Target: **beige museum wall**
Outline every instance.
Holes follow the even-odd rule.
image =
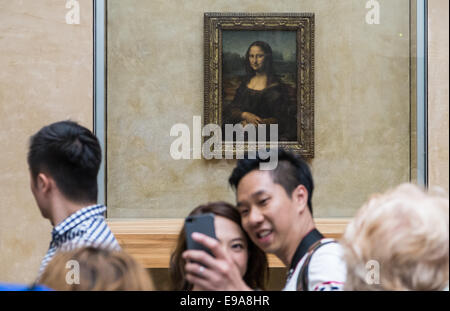
[[[64,0],[26,0],[20,1],[0,0],[0,141],[2,148],[0,154],[0,281],[15,282],[32,282],[36,276],[40,262],[49,246],[51,226],[48,221],[42,219],[29,188],[29,181],[26,157],[28,139],[30,135],[46,124],[63,119],[72,119],[92,128],[92,6],[92,0],[80,0],[81,10],[81,25],[67,25],[65,21],[66,11]]]
[[[449,0],[429,0],[428,3],[429,18],[428,23],[428,40],[429,44],[428,51],[428,81],[429,85],[428,104],[428,116],[429,126],[428,131],[429,181],[430,186],[436,186],[443,187],[448,193],[449,187],[449,39],[448,35],[449,23]]]
[[[282,1],[240,0],[214,1],[206,0],[174,1],[108,0],[108,178],[107,182],[109,217],[183,217],[196,205],[218,199],[234,201],[234,196],[226,182],[235,161],[173,160],[169,154],[170,144],[176,139],[168,134],[175,123],[186,123],[192,130],[192,116],[202,116],[203,104],[203,12],[315,12],[316,23],[315,60],[315,131],[316,155],[311,163],[317,186],[314,196],[315,217],[351,217],[372,192],[381,191],[410,179],[410,142],[409,113],[410,109],[409,52],[409,0],[381,0],[380,25],[370,25],[365,22],[366,9],[364,1],[356,0],[331,1],[327,0]]]
[[[0,100],[0,141],[3,147],[0,153],[0,271],[0,281],[19,282],[31,282],[35,276],[40,262],[48,246],[51,229],[49,223],[41,218],[30,192],[26,160],[26,149],[28,137],[43,125],[59,120],[70,118],[92,128],[92,7],[89,0],[81,0],[81,25],[65,25],[64,18],[66,11],[63,0],[26,0],[20,1],[0,0]],[[429,101],[430,125],[430,183],[448,187],[448,72],[442,69],[448,68],[448,36],[445,30],[448,26],[448,2],[444,0],[429,0],[430,34],[430,59]],[[157,98],[167,89],[166,95],[179,104],[184,102],[184,97],[178,98],[177,88],[193,106],[181,107],[188,116],[183,119],[181,113],[172,109],[167,112],[178,114],[165,122],[180,121],[189,122],[193,113],[200,114],[202,81],[193,76],[192,69],[201,75],[201,62],[193,57],[177,63],[192,71],[187,78],[179,78],[184,72],[183,67],[171,74],[178,83],[174,88],[159,83],[157,77],[145,82]],[[220,192],[224,185],[216,181],[227,176],[232,163],[219,163],[212,166],[207,163],[192,165],[185,163],[192,172],[199,168],[203,170],[199,177],[206,176],[214,170],[215,176],[202,180],[202,184],[212,183],[213,187],[208,188],[212,198],[217,196],[230,197],[230,192]],[[158,162],[152,166],[144,161],[139,167],[143,176],[139,180],[147,182],[154,172],[157,178],[166,176],[158,172]],[[178,176],[175,170],[170,172],[180,201],[180,189],[186,188],[187,195],[193,189],[176,180]],[[123,60],[131,67],[125,78],[132,76],[131,71],[142,65],[143,58]],[[351,9],[349,4],[344,8],[335,10],[337,17],[330,13],[325,16],[336,22],[339,16]],[[201,43],[197,37],[195,45],[189,46],[186,54],[199,53]],[[351,51],[335,39],[330,42],[335,48],[344,49],[347,56],[352,56]],[[327,85],[325,73],[316,73],[316,84]],[[162,75],[161,81],[168,83],[162,64],[153,71]],[[119,190],[121,194],[131,196],[130,188],[125,182]],[[140,143],[145,150],[153,150],[153,144],[142,139]],[[168,101],[158,101],[157,109],[164,111]],[[131,131],[137,131],[139,127],[148,130],[142,123],[136,122]],[[338,78],[332,90],[347,84]],[[349,27],[335,23],[336,33]],[[236,3],[229,0],[229,7],[224,11],[232,11]],[[161,60],[168,58],[176,59],[174,52],[168,56],[160,55]],[[144,41],[133,45],[143,48],[149,43]],[[199,94],[192,96],[186,90],[192,91],[193,85]],[[316,56],[326,60],[325,55],[316,49]],[[165,29],[169,38],[176,30]],[[201,22],[186,29],[201,28]],[[149,119],[154,123],[158,119],[161,113]],[[138,106],[143,104],[136,100],[128,103]],[[147,20],[143,15],[151,13],[144,9],[141,19]],[[159,141],[161,151],[168,146]],[[316,173],[320,166],[315,161],[314,168]],[[327,32],[333,31],[332,26],[326,26]],[[264,10],[262,6],[255,5],[256,10]],[[137,138],[130,136],[134,143],[139,142]],[[123,173],[131,179],[130,171]],[[165,27],[160,21],[158,30]],[[133,53],[133,46],[129,46],[129,53]],[[402,14],[396,10],[392,16]],[[138,155],[146,160],[145,153]],[[154,204],[163,202],[153,199]],[[197,201],[209,198],[202,196]],[[447,62],[447,66],[436,66]],[[337,63],[333,66],[345,67]],[[196,181],[191,176],[189,182]],[[156,161],[156,156],[150,161]],[[182,40],[180,46],[186,42]]]

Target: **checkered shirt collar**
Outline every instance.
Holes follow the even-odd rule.
[[[106,210],[106,205],[93,205],[83,208],[72,214],[61,222],[61,223],[54,227],[52,231],[52,237],[54,241],[61,237],[68,232],[81,223],[90,218],[95,217],[101,216],[103,217]]]

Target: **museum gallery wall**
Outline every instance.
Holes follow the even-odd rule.
[[[314,46],[314,156],[309,158],[316,184],[313,201],[315,217],[328,218],[351,217],[371,193],[382,191],[412,178],[413,159],[410,154],[412,129],[410,125],[412,96],[410,88],[412,76],[410,65],[410,2],[406,0],[389,0],[379,1],[381,7],[380,24],[371,24],[366,21],[367,10],[364,1],[349,0],[331,1],[325,0],[281,1],[175,1],[108,0],[107,5],[107,196],[108,218],[183,218],[197,205],[210,201],[223,200],[234,202],[234,194],[226,182],[236,161],[227,159],[216,160],[194,159],[174,160],[169,149],[176,138],[169,135],[174,124],[186,124],[193,133],[204,110],[204,13],[209,12],[232,13],[313,13],[315,25]]]

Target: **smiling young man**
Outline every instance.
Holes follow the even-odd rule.
[[[312,215],[312,205],[311,201],[314,187],[310,169],[306,163],[291,153],[279,149],[278,156],[278,166],[273,170],[260,170],[260,163],[267,161],[259,158],[239,160],[229,179],[230,185],[236,190],[237,202],[237,207],[240,213],[243,227],[255,244],[267,253],[274,253],[289,269],[289,273],[284,290],[341,290],[345,281],[346,269],[342,256],[342,248],[332,239],[325,239],[315,227]],[[197,254],[187,253],[185,259],[194,260],[204,264],[207,268],[201,268],[195,264],[189,264],[188,279],[192,282],[200,282],[205,289],[231,289],[242,290],[247,289],[233,277],[235,268],[226,257],[218,248],[213,240],[201,235],[196,235],[195,239],[211,249],[216,258],[209,256],[201,256]]]
[[[105,205],[97,204],[97,176],[101,161],[101,150],[98,140],[92,132],[72,121],[61,121],[44,127],[31,137],[28,155],[28,163],[30,171],[31,189],[42,216],[50,221],[53,227],[52,238],[48,251],[41,264],[39,274],[40,276],[57,251],[64,250],[68,251],[79,247],[88,246],[119,250],[119,245],[104,219]]]

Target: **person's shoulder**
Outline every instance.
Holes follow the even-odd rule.
[[[336,240],[332,238],[325,238],[321,240],[321,243],[324,244],[324,245],[317,249],[317,250],[314,254],[318,253],[319,251],[326,252],[337,252],[339,253],[343,251],[342,245]]]
[[[248,79],[245,78],[247,77],[241,77],[240,80],[239,85],[236,90],[236,94],[239,94],[245,91],[246,90],[247,90]]]
[[[263,90],[267,93],[270,94],[281,94],[285,92],[286,90],[286,86],[278,77],[274,77],[267,87]]]
[[[323,245],[314,252],[311,257],[311,264],[313,263],[315,264],[325,262],[332,262],[341,263],[343,260],[343,249],[341,245],[336,241],[332,239],[325,239],[321,242],[325,245]]]
[[[335,241],[326,239],[321,242],[323,243],[330,242],[318,248],[311,258],[308,271],[309,281],[309,286],[310,290],[342,290],[346,277],[346,267],[343,255],[343,249],[341,245]]]
[[[240,76],[238,77],[239,83],[239,87],[246,87],[249,82],[251,79],[250,77],[246,76]]]

